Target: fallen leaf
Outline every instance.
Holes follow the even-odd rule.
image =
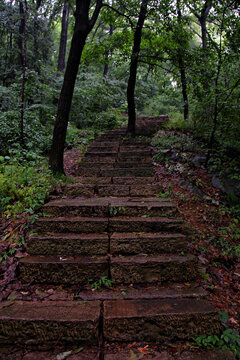
[[[64,360],[73,353],[71,352],[73,351],[66,351],[68,352],[64,352],[57,355],[56,360]]]

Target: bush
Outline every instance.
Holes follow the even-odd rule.
[[[0,167],[0,209],[6,217],[14,216],[15,217],[23,213],[27,213],[31,214],[43,205],[46,198],[47,197],[52,186],[56,182],[48,168],[47,164],[43,162],[25,162],[21,164],[15,159],[6,162],[4,158],[0,157],[1,164]]]

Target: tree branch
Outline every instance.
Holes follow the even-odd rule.
[[[108,4],[104,4],[101,6],[106,7],[114,11],[120,16],[122,16],[126,18],[129,22],[132,29],[134,29],[134,25],[130,17],[125,14],[114,8]]]
[[[91,19],[90,18],[89,25],[91,30],[94,26],[98,17],[100,11],[103,5],[102,1],[104,0],[97,0],[94,12]]]

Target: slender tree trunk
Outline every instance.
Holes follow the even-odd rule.
[[[27,22],[27,5],[25,0],[25,10],[22,2],[20,2],[20,11],[21,19],[20,30],[22,31],[23,39],[21,39],[21,51],[22,71],[22,80],[21,101],[21,114],[20,131],[21,141],[22,147],[24,144],[24,116],[25,110],[24,112],[25,94],[26,73],[26,60],[27,40],[26,28]]]
[[[19,49],[19,53],[20,63],[22,67],[23,65],[23,47],[24,29],[25,25],[24,21],[24,6],[22,0],[21,2],[20,0],[19,5],[20,23],[19,28],[18,45]]]
[[[186,76],[184,60],[182,56],[180,55],[178,59],[180,70],[181,79],[182,93],[184,104],[183,106],[184,110],[184,119],[187,120],[189,116],[189,107],[188,102],[187,85]]]
[[[103,76],[106,77],[108,73],[109,67],[109,59],[110,53],[109,49],[106,53],[106,61],[104,67]],[[113,34],[113,25],[110,25],[109,35],[112,36]]]
[[[102,0],[97,0],[94,12],[92,17],[89,21],[89,13],[91,0],[76,0],[75,23],[74,31],[68,60],[64,77],[64,79],[59,100],[56,120],[53,133],[53,137],[49,161],[50,168],[56,173],[64,173],[63,162],[64,147],[70,110],[71,108],[72,98],[80,61],[83,49],[88,35],[95,23],[99,14],[102,4]]]
[[[142,0],[139,16],[137,24],[134,35],[134,42],[133,49],[131,57],[130,69],[130,73],[128,83],[127,91],[128,111],[128,132],[133,135],[135,134],[136,114],[135,105],[135,101],[134,97],[136,81],[138,61],[140,49],[142,33],[142,30],[147,13],[148,0]]]
[[[185,67],[185,63],[184,58],[183,49],[181,45],[181,39],[180,41],[180,46],[178,52],[178,60],[180,71],[181,80],[182,92],[184,104],[183,109],[184,107],[184,119],[187,120],[189,116],[188,93],[187,95],[187,84]],[[178,25],[179,24],[180,28],[182,25],[182,15],[180,5],[180,1],[178,0],[177,3]]]
[[[65,61],[67,42],[67,36],[68,32],[69,20],[70,6],[68,0],[64,2],[64,4],[62,16],[61,28],[60,43],[59,49],[58,64],[58,70],[59,72],[63,72],[65,68]]]

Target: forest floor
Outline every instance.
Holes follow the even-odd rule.
[[[240,304],[239,293],[240,265],[235,256],[226,252],[213,241],[208,240],[218,238],[220,229],[232,228],[233,219],[225,210],[223,205],[223,196],[220,190],[214,188],[211,183],[211,177],[203,166],[197,168],[193,166],[190,170],[192,178],[196,178],[196,183],[201,185],[201,190],[208,195],[208,199],[198,196],[191,191],[180,186],[182,178],[180,173],[169,168],[168,164],[162,162],[156,165],[157,182],[162,185],[165,191],[161,196],[171,197],[178,209],[181,218],[185,221],[186,231],[192,239],[192,251],[198,257],[202,278],[199,284],[208,291],[211,302],[222,314],[225,319],[225,328],[232,328],[239,329],[239,312]],[[230,352],[208,351],[198,348],[194,342],[185,343],[179,342],[161,345],[140,343],[126,344],[105,345],[105,359],[120,359],[136,360],[140,359],[183,360],[212,360],[235,359]],[[52,300],[66,299],[68,290],[64,286],[53,287],[47,290],[42,288],[27,286],[21,286],[16,279],[15,271],[18,259],[24,254],[25,250],[24,246],[19,248],[13,257],[9,257],[1,268],[0,288],[2,301],[11,300],[31,300],[36,301],[51,295]],[[9,348],[0,350],[0,359],[18,360],[41,360],[45,359],[70,360],[99,359],[99,349],[71,348],[63,348],[56,343],[53,349],[39,349],[39,352],[33,352],[33,348],[26,346]],[[75,171],[80,154],[79,150],[66,150],[65,155],[65,170],[67,176],[73,176]],[[13,231],[16,226],[21,227],[24,234],[24,218],[18,221],[6,222],[1,221],[0,226],[1,238],[0,251],[6,250],[6,237],[4,236],[6,229]],[[233,241],[228,232],[223,234],[226,241]],[[55,197],[62,193],[60,187],[53,195]],[[174,166],[179,166],[177,159]],[[191,283],[185,285],[191,287]]]

